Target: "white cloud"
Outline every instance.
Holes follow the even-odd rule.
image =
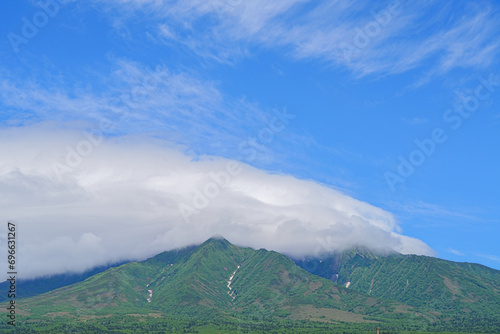
[[[390,205],[395,211],[396,209],[402,213],[402,215],[410,215],[415,216],[417,215],[431,217],[433,216],[440,217],[465,218],[466,219],[475,220],[479,218],[469,214],[466,214],[462,207],[462,213],[460,209],[456,208],[451,209],[434,204],[428,203],[421,201],[414,201],[412,202],[408,202],[404,204],[400,204],[392,202]]]
[[[142,259],[165,250],[200,242],[215,234],[221,234],[235,244],[270,249],[295,255],[314,254],[320,245],[325,250],[336,250],[357,245],[372,247],[389,247],[405,253],[432,254],[432,250],[421,241],[400,235],[398,225],[392,214],[313,182],[300,180],[290,176],[270,174],[241,163],[241,173],[232,177],[230,183],[202,209],[185,220],[179,209],[180,202],[192,206],[197,189],[203,192],[205,187],[213,181],[209,173],[224,171],[229,160],[215,157],[205,157],[196,161],[185,155],[160,144],[134,137],[115,137],[92,147],[79,164],[59,175],[52,169],[55,161],[65,164],[66,146],[75,147],[87,139],[79,129],[60,129],[57,124],[46,124],[0,130],[0,209],[2,221],[12,220],[18,223],[19,267],[20,277],[32,277],[71,270],[77,272],[106,262],[128,259]]]
[[[239,145],[257,136],[262,129],[268,128],[271,121],[276,117],[275,111],[260,106],[244,97],[229,97],[220,92],[217,82],[204,79],[192,73],[184,72],[175,72],[163,66],[150,68],[135,62],[121,59],[113,59],[112,70],[109,74],[94,78],[94,88],[84,89],[63,84],[56,79],[46,80],[43,84],[35,80],[22,80],[6,75],[0,83],[0,99],[5,106],[13,109],[3,112],[7,124],[16,126],[44,121],[55,121],[104,122],[111,125],[107,130],[108,134],[116,135],[141,133],[149,136],[165,139],[177,147],[190,151],[191,156],[202,153],[245,158]],[[269,164],[278,159],[283,144],[305,139],[289,131],[286,136],[281,136],[277,133],[272,139],[272,145],[259,145],[259,155],[252,162],[257,163]]]
[[[484,254],[478,254],[479,257],[485,258],[491,261],[493,261],[499,263],[500,263],[500,256],[496,255]]]
[[[314,3],[303,0],[281,1],[226,1],[222,0],[202,1],[170,1],[116,0],[105,4],[111,7],[113,3],[120,5],[121,12],[129,16],[132,12],[146,14],[159,23],[157,34],[170,42],[174,39],[179,43],[187,46],[200,55],[220,61],[227,61],[247,54],[246,50],[253,46],[278,47],[284,48],[292,57],[297,59],[310,58],[319,59],[336,66],[347,67],[357,75],[402,73],[417,67],[430,65],[427,69],[428,77],[446,72],[455,68],[469,67],[474,68],[488,66],[496,57],[500,44],[490,37],[498,35],[499,25],[496,16],[498,9],[495,3],[450,5],[439,1],[414,2],[392,1],[381,3],[336,1]],[[103,1],[96,0],[101,6]]]
[[[464,256],[464,253],[458,250],[451,248],[449,248],[448,251],[449,252],[455,255],[460,256]]]

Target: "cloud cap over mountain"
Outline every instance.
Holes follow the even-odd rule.
[[[19,232],[19,272],[22,277],[33,277],[67,271],[81,271],[96,265],[127,259],[142,259],[165,250],[201,242],[219,233],[236,245],[273,250],[295,256],[312,255],[358,246],[373,248],[389,248],[404,253],[432,255],[432,249],[420,240],[401,235],[399,226],[392,214],[323,185],[285,175],[273,174],[234,160],[208,156],[196,160],[159,142],[128,136],[103,139],[70,127],[64,130],[47,123],[24,127],[0,130],[0,150],[3,160],[0,170],[0,206],[3,220],[17,221]],[[79,160],[67,160],[72,147],[74,151],[88,152]],[[96,143],[85,151],[84,142],[92,142],[92,137]]]

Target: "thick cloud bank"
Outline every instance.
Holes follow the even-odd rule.
[[[432,254],[432,250],[422,241],[400,235],[397,223],[390,213],[311,181],[299,180],[291,176],[269,174],[239,162],[215,157],[208,157],[195,160],[161,143],[129,138],[104,139],[95,132],[84,133],[76,130],[61,130],[45,125],[0,130],[0,209],[2,221],[12,220],[18,224],[17,240],[19,249],[18,268],[21,277],[25,278],[68,271],[81,271],[96,265],[127,259],[143,259],[165,250],[201,242],[215,234],[219,234],[238,245],[270,249],[296,256],[315,255],[358,245],[373,248],[389,248],[405,253]],[[5,241],[5,228],[0,237]]]

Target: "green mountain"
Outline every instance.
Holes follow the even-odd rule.
[[[329,279],[350,289],[376,297],[389,299],[431,311],[432,314],[457,321],[500,323],[500,271],[476,264],[466,263],[458,263],[425,256],[394,254],[379,255],[364,249],[359,249],[342,252],[320,259],[304,259],[294,261],[301,267],[312,273]]]
[[[483,285],[471,290],[472,294],[466,296],[475,303],[468,302],[463,296],[462,281],[455,281],[448,268],[426,268],[425,263],[408,273],[415,274],[422,271],[447,277],[443,284],[447,287],[459,286],[451,290],[459,302],[474,305],[462,320],[452,307],[438,312],[433,301],[440,285],[433,285],[425,297],[411,295],[422,289],[415,276],[402,291],[397,283],[408,278],[390,276],[399,274],[396,266],[414,268],[412,257],[396,255],[380,256],[364,250],[355,250],[320,260],[315,264],[310,260],[296,261],[305,268],[312,265],[317,273],[330,279],[323,278],[299,267],[290,258],[272,251],[238,247],[218,236],[199,245],[165,252],[142,262],[133,262],[109,269],[85,280],[47,293],[17,301],[16,329],[23,333],[49,333],[68,332],[87,333],[112,332],[125,333],[140,332],[175,333],[373,333],[376,326],[386,332],[454,330],[458,332],[500,332],[500,323],[491,308],[496,306],[498,290],[494,290],[486,301],[484,291],[493,286],[498,287],[498,272],[482,267],[472,266]],[[5,332],[14,329],[4,323],[0,323],[0,331]],[[451,268],[459,269],[461,265],[450,263]],[[7,304],[2,304],[0,310],[5,312]],[[424,273],[417,279],[429,279]],[[408,302],[401,302],[402,296],[407,296]],[[478,279],[467,284],[480,284]],[[348,287],[332,282],[332,278]],[[415,257],[423,261],[432,258]],[[383,286],[379,280],[387,279]],[[478,314],[484,318],[474,320]],[[416,299],[421,298],[422,302],[417,304]]]
[[[115,267],[125,263],[124,261],[120,263],[116,263],[109,265],[95,267],[80,273],[69,273],[57,274],[45,277],[41,277],[32,279],[21,279],[16,282],[16,287],[18,291],[17,298],[25,298],[35,296],[55,289],[73,284],[84,280],[94,275],[104,271],[112,267]],[[0,302],[4,302],[9,300],[8,295],[8,291],[11,284],[7,281],[0,283]]]

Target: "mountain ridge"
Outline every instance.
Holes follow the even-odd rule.
[[[467,312],[480,311],[484,312],[484,306],[488,304],[491,311],[500,310],[500,271],[478,264],[456,262],[420,255],[414,255],[392,254],[381,257],[370,255],[356,254],[350,256],[343,252],[319,260],[315,259],[295,260],[297,264],[312,273],[344,285],[349,284],[349,288],[372,296],[391,299],[416,307],[426,307],[437,312],[458,312],[459,310]]]
[[[299,267],[288,257],[279,253],[262,249],[256,250],[236,246],[221,238],[211,238],[200,245],[161,253],[144,261],[127,263],[95,275],[81,282],[40,295],[22,300],[18,309],[28,318],[48,319],[55,313],[69,321],[81,321],[90,317],[101,318],[110,315],[130,316],[130,314],[154,314],[159,317],[191,318],[206,321],[213,319],[221,319],[251,322],[256,318],[271,322],[275,319],[291,321],[314,320],[332,324],[342,321],[364,324],[385,321],[394,321],[400,317],[418,322],[420,317],[433,317],[413,308],[414,315],[407,312],[408,307],[396,302],[381,300],[347,289],[321,277],[314,275]]]
[[[453,263],[445,265],[437,259],[396,254],[381,256],[367,250],[352,250],[318,259],[294,260],[277,252],[235,246],[221,236],[213,237],[198,245],[163,252],[143,261],[127,263],[104,271],[77,283],[19,301],[20,316],[26,325],[30,320],[50,323],[49,319],[55,318],[72,326],[82,326],[91,318],[98,326],[106,326],[103,319],[121,317],[133,323],[132,317],[141,316],[164,326],[194,318],[198,322],[209,322],[217,319],[228,324],[249,325],[280,323],[298,324],[304,321],[348,327],[356,326],[360,330],[375,323],[395,329],[447,329],[467,322],[468,328],[489,328],[500,329],[500,317],[495,312],[499,309],[500,273],[492,269]],[[417,298],[418,294],[407,286],[399,289],[405,277],[418,271],[416,264],[430,266],[431,278],[442,277],[427,294],[419,293],[427,299]],[[462,270],[470,276],[471,284],[484,284],[476,288],[470,287],[472,295],[462,293],[463,281],[454,281],[453,270]],[[469,306],[469,312],[463,312],[464,305]],[[387,284],[378,284],[385,279]],[[489,287],[495,290],[490,294]]]

